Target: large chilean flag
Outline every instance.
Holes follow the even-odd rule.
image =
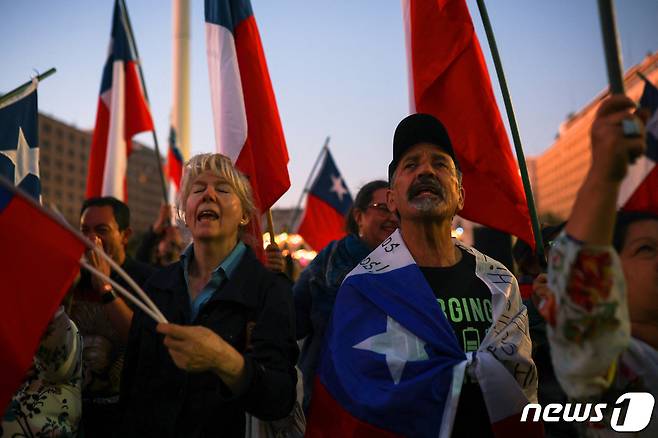
[[[288,156],[284,135],[254,15],[249,0],[205,0],[206,39],[216,146],[218,152],[229,157],[240,171],[246,174],[252,185],[256,204],[261,213],[270,208],[291,186],[287,168]]]
[[[123,0],[115,0],[109,54],[103,72],[95,126],[92,141],[87,180],[86,197],[113,196],[121,200],[126,200],[126,190],[125,179],[128,157],[131,151],[131,138],[141,132],[153,130],[153,123],[136,68],[138,63],[133,37],[130,32],[127,10]]]
[[[344,237],[346,233],[345,228],[346,217],[353,202],[350,194],[329,150],[327,149],[323,165],[309,191],[305,213],[302,221],[297,231],[314,250],[319,251],[332,241]]]
[[[520,176],[495,99],[484,59],[465,0],[402,0],[408,58],[410,106],[411,112],[429,113],[441,120],[448,131],[463,174],[463,184],[466,194],[465,205],[459,216],[517,236],[534,247],[533,231]]]
[[[646,153],[629,167],[628,174],[622,183],[618,200],[618,205],[622,210],[631,211],[644,211],[658,214],[658,89],[645,79],[645,88],[640,101],[640,106],[649,110],[651,114],[646,127]]]

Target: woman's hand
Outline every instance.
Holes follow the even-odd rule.
[[[165,335],[164,344],[168,349],[169,353],[177,367],[189,372],[213,371],[233,390],[238,386],[244,376],[245,365],[243,356],[213,331],[203,326],[183,326],[175,324],[160,323],[157,327],[158,332]]]
[[[285,261],[280,248],[276,244],[270,243],[265,249],[266,256],[265,265],[266,268],[273,272],[285,272]]]

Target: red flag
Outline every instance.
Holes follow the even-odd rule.
[[[78,272],[80,259],[85,247],[76,235],[48,216],[33,202],[26,199],[23,194],[10,190],[4,181],[0,181],[0,240],[4,248],[0,255],[0,277],[3,283],[0,292],[0,358],[0,412],[4,412],[7,403],[23,381],[44,331]]]
[[[640,106],[649,111],[650,115],[646,128],[646,153],[629,166],[628,173],[621,186],[617,206],[626,211],[643,211],[658,214],[658,93],[658,89],[646,79],[645,88],[640,100]]]
[[[110,196],[126,201],[126,188],[125,179],[128,157],[131,151],[131,138],[138,133],[153,130],[153,124],[148,105],[141,86],[137,69],[138,62],[133,37],[126,25],[128,21],[128,14],[123,0],[115,0],[110,50],[103,72],[95,126],[92,141],[87,180],[86,197]]]
[[[314,250],[319,251],[332,241],[344,237],[346,233],[345,228],[346,217],[353,202],[352,198],[338,169],[329,150],[327,150],[322,167],[308,193],[306,208],[303,219],[297,231]]]
[[[264,213],[291,187],[287,168],[288,156],[285,140],[257,26],[249,0],[205,0],[206,39],[217,152],[229,157],[250,180],[259,212]],[[263,241],[259,229],[255,229],[258,235],[252,236],[259,241]]]
[[[403,0],[409,70],[409,80],[411,112],[429,113],[441,120],[448,132],[463,173],[463,184],[466,195],[464,209],[459,213],[462,217],[517,236],[535,248],[532,228],[521,180],[492,90],[491,83],[465,0]]]

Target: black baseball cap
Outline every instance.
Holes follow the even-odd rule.
[[[388,168],[389,183],[391,181],[394,172],[400,160],[407,150],[419,143],[429,143],[435,145],[449,155],[452,159],[457,169],[460,170],[459,164],[454,153],[451,141],[444,125],[436,118],[429,114],[418,113],[407,116],[399,123],[395,131],[393,141],[393,158]]]

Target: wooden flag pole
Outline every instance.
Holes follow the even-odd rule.
[[[26,82],[18,87],[0,96],[0,107],[6,102],[14,97],[24,91],[26,87],[30,86],[34,80],[31,80]],[[35,79],[39,82],[48,77],[56,72],[56,68],[51,68],[43,73],[38,75]]]
[[[266,214],[267,218],[268,228],[268,232],[270,236],[270,243],[276,245],[274,229],[272,214],[271,209],[268,209]]]
[[[129,43],[135,54],[142,88],[146,102],[150,105],[150,104],[142,67],[137,48],[133,35],[133,31],[124,0],[120,0],[120,6],[122,9],[121,17],[125,20],[124,25],[127,30],[127,35]],[[152,133],[156,156],[157,166],[163,194],[164,203],[168,205],[168,195],[161,159],[158,141],[154,122]]]
[[[544,254],[543,240],[540,227],[528,174],[522,145],[514,111],[497,46],[489,18],[484,0],[477,0],[478,7],[486,33],[489,46],[494,63],[506,110],[520,171],[535,239],[536,253],[540,256]]]
[[[624,94],[624,86],[622,68],[622,61],[618,34],[616,26],[615,13],[614,6],[612,0],[598,0],[599,13],[607,70],[609,80],[610,90],[611,94]]]

